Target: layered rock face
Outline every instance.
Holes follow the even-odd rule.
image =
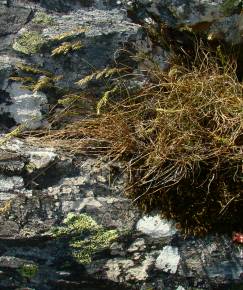
[[[0,290],[21,289],[51,290],[58,289],[144,289],[165,290],[202,289],[238,289],[242,288],[243,258],[242,249],[231,242],[231,237],[224,235],[210,235],[203,238],[183,237],[173,221],[162,220],[156,212],[146,215],[142,214],[123,193],[126,180],[122,164],[111,164],[107,161],[85,156],[72,156],[58,152],[56,148],[45,147],[31,144],[26,141],[14,138],[8,141],[3,135],[19,125],[32,129],[48,126],[45,116],[58,94],[56,90],[75,89],[75,82],[95,70],[103,69],[117,61],[126,61],[122,53],[126,49],[133,50],[146,49],[162,67],[167,53],[146,38],[142,30],[142,24],[164,23],[179,32],[185,29],[196,32],[204,32],[205,37],[239,45],[242,41],[242,28],[241,1],[161,1],[128,1],[42,0],[38,1],[16,0],[1,0],[0,5],[0,126],[1,133],[0,162]],[[50,93],[30,90],[29,85],[23,86],[16,77],[16,71],[23,73],[31,69],[36,78],[48,80],[49,87],[54,88]],[[66,43],[76,44],[71,48],[65,53]],[[100,90],[98,86],[90,89],[95,93]],[[184,39],[177,39],[178,45]],[[57,53],[64,48],[64,54]]]
[[[186,0],[178,1],[163,1],[159,0],[151,1],[142,0],[126,1],[123,2],[127,5],[127,8],[136,19],[141,23],[157,21],[156,22],[166,23],[169,26],[181,30],[189,30],[195,32],[203,32],[210,39],[221,40],[234,45],[242,42],[242,1],[235,0],[197,1],[198,0],[190,1],[184,1]]]

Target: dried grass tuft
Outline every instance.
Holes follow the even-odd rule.
[[[96,154],[108,154],[110,158],[117,159],[125,161],[130,178],[126,190],[127,194],[145,211],[159,209],[164,217],[177,220],[185,234],[203,234],[213,229],[222,230],[238,228],[242,226],[243,215],[242,211],[243,199],[242,183],[243,179],[243,166],[242,162],[243,152],[243,103],[242,84],[238,80],[236,74],[236,64],[232,61],[228,61],[223,67],[221,61],[209,52],[202,50],[193,64],[188,68],[178,65],[173,65],[167,73],[155,68],[146,72],[148,80],[140,90],[118,101],[106,102],[106,109],[102,114],[85,116],[81,119],[77,119],[63,128],[51,131],[42,138],[47,142],[56,142],[63,148],[70,148],[75,152],[89,151]]]

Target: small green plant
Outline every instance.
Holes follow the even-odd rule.
[[[21,82],[23,84],[29,84],[34,82],[34,78],[33,77],[23,76],[11,76],[13,77],[9,77],[9,81],[10,80],[17,82]]]
[[[116,86],[111,89],[104,92],[102,96],[98,102],[96,108],[97,106],[97,115],[100,115],[101,113],[102,106],[103,108],[107,103],[109,99],[109,97],[113,94],[118,91],[118,86]]]
[[[228,16],[229,15],[236,9],[237,9],[237,7],[241,6],[242,8],[242,0],[224,0],[223,4],[221,5],[221,9],[224,14],[224,15]]]
[[[34,18],[33,19],[33,23],[46,26],[50,26],[54,24],[54,20],[53,17],[52,17],[44,12],[40,11],[36,13]]]
[[[3,145],[4,144],[10,140],[15,137],[17,137],[23,132],[26,127],[26,124],[22,124],[18,126],[15,129],[10,132],[6,134],[2,137],[0,139],[0,145]]]
[[[17,63],[16,66],[17,69],[22,72],[35,75],[41,75],[50,76],[48,77],[54,76],[52,75],[54,74],[49,71],[41,69],[33,65],[30,65],[22,63]]]
[[[60,80],[63,76],[56,76],[52,73],[49,71],[38,68],[38,67],[25,64],[21,63],[16,64],[17,71],[17,75],[12,76],[8,79],[13,81],[20,82],[23,84],[22,88],[25,89],[30,90],[34,92],[41,91],[52,88],[55,88],[55,83]]]
[[[55,87],[55,82],[61,79],[62,77],[63,76],[58,76],[54,77],[42,76],[44,77],[40,77],[37,82],[33,85],[32,90],[33,92],[42,91],[46,89]]]
[[[19,268],[19,272],[22,277],[30,280],[30,279],[34,278],[37,274],[39,270],[39,269],[38,265],[34,264],[24,264]]]
[[[71,236],[71,239],[69,245],[71,249],[72,255],[79,263],[86,264],[90,263],[94,254],[99,251],[106,249],[112,242],[118,238],[118,232],[115,230],[108,230],[99,225],[89,216],[85,214],[77,214],[69,213],[66,219],[63,220],[64,226],[62,227],[56,228],[52,230],[52,235],[56,237]]]

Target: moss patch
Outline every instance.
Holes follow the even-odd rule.
[[[33,18],[33,23],[46,26],[54,25],[54,21],[53,17],[52,17],[49,15],[43,12],[37,12],[35,15],[34,20]]]
[[[222,11],[224,15],[228,16],[229,15],[233,13],[235,9],[239,8],[241,6],[242,8],[242,1],[240,0],[225,0],[222,5],[221,8]]]
[[[15,42],[13,46],[13,49],[17,51],[21,52],[28,55],[31,54],[38,53],[45,42],[41,34],[35,31],[27,31],[29,32],[25,32],[18,37]]]
[[[68,236],[72,236],[69,245],[71,249],[72,256],[74,257],[76,261],[83,264],[87,264],[91,262],[93,257],[96,252],[103,250],[109,247],[112,242],[118,238],[118,232],[115,230],[108,230],[97,224],[92,218],[85,214],[81,214],[77,215],[70,213],[64,221],[64,226],[54,229],[52,232],[55,237]]]
[[[20,275],[24,278],[30,279],[34,278],[37,274],[39,269],[38,266],[39,265],[34,264],[24,264],[19,268],[18,272],[19,270]]]

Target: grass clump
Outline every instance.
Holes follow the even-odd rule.
[[[41,91],[45,91],[51,89],[55,89],[56,87],[56,82],[60,80],[62,77],[61,75],[57,76],[52,73],[52,72],[38,68],[38,67],[26,64],[21,63],[17,63],[19,64],[16,64],[16,72],[9,79],[9,80],[22,83],[23,84],[22,88],[25,89],[30,90],[34,92]]]
[[[82,48],[83,48],[83,43],[82,45],[81,41],[78,41],[74,42],[64,42],[59,46],[56,48],[52,50],[52,54],[51,55],[53,56],[66,55],[71,52],[79,50]]]
[[[16,66],[16,68],[20,71],[24,73],[36,75],[43,75],[48,76],[50,77],[54,75],[49,71],[41,69],[35,66],[22,63],[17,63]]]
[[[86,28],[80,27],[76,27],[76,28],[70,31],[65,32],[58,34],[53,37],[53,40],[58,41],[64,41],[64,40],[66,41],[73,38],[74,37],[80,36],[80,35],[84,34],[87,30]]]
[[[125,89],[116,101],[104,99],[105,108],[102,113],[90,115],[79,120],[75,118],[73,122],[60,129],[51,131],[48,136],[43,137],[46,141],[58,139],[59,145],[69,147],[78,152],[90,149],[100,153],[104,153],[115,160],[123,160],[127,166],[127,171],[130,177],[127,185],[126,192],[144,211],[158,209],[164,217],[177,220],[185,234],[204,234],[209,231],[217,229],[222,231],[242,228],[243,212],[242,213],[243,197],[242,185],[243,179],[242,167],[243,147],[243,88],[236,75],[236,66],[234,62],[229,60],[224,66],[217,55],[203,49],[197,53],[196,59],[188,65],[173,64],[166,73],[155,67],[144,72],[148,78],[141,88],[127,93]],[[116,82],[122,83],[120,76]],[[120,91],[116,89],[115,94],[119,95]],[[88,79],[97,78],[97,74]],[[81,81],[81,85],[86,82]]]

